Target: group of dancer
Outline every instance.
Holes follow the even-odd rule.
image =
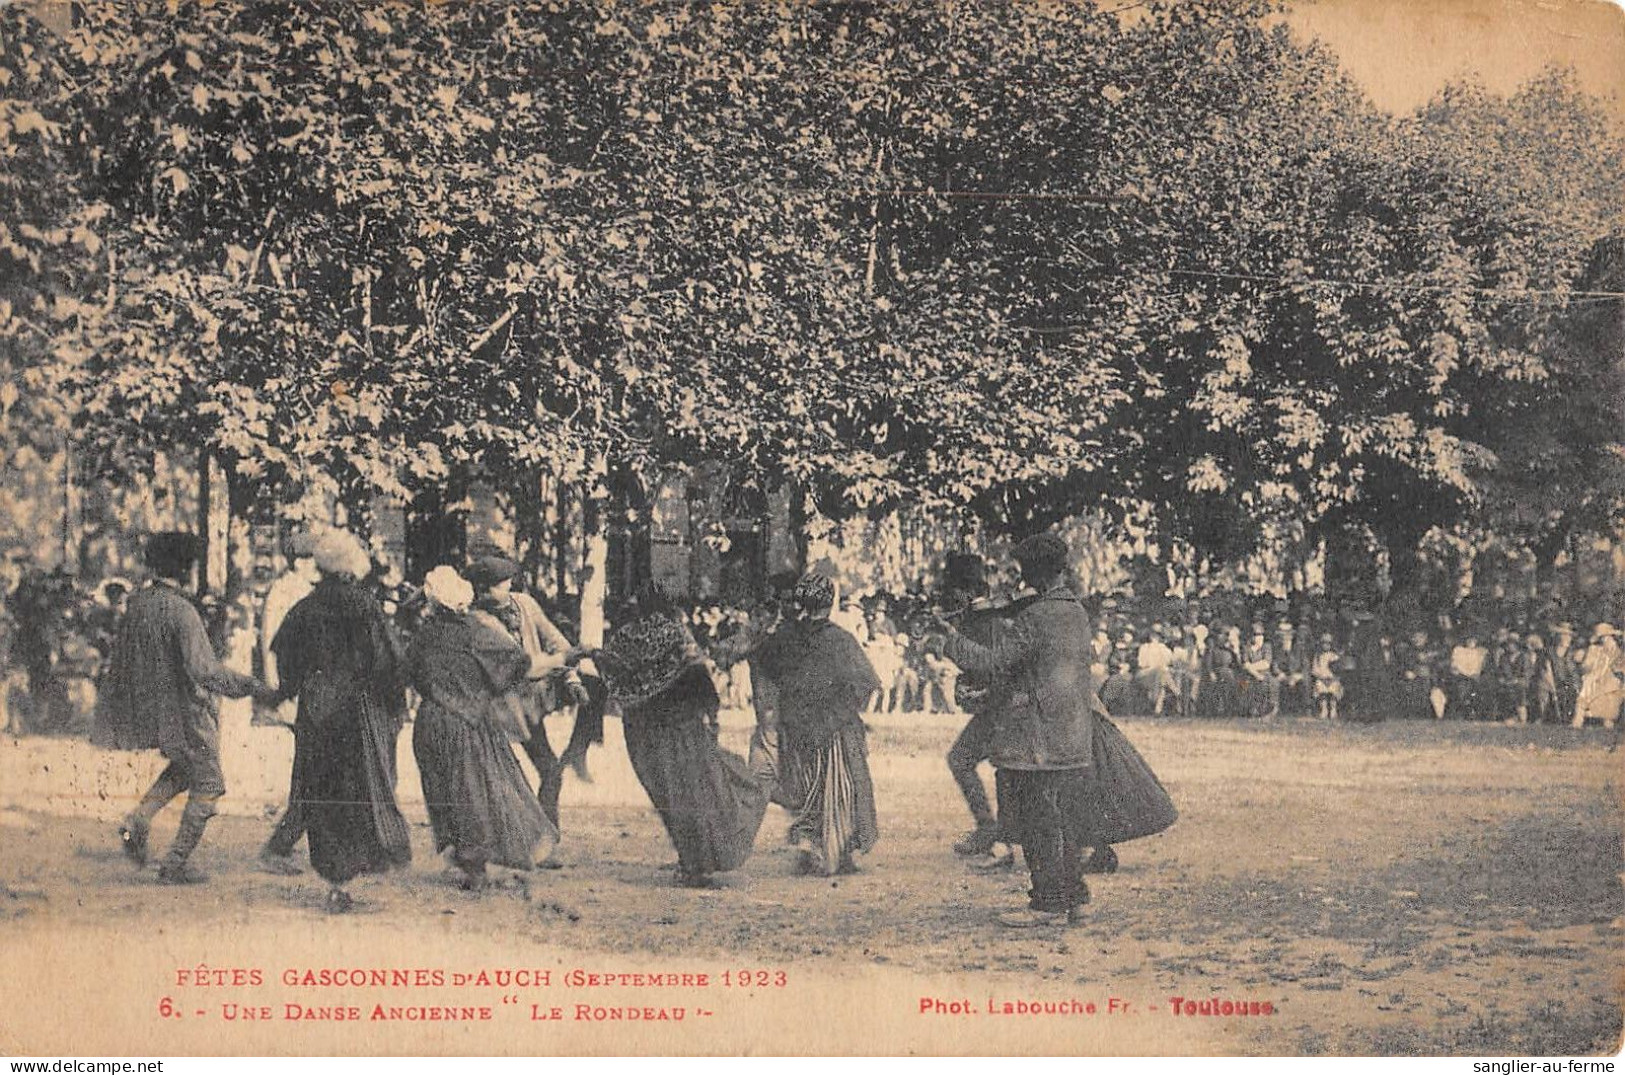
[[[270,706],[297,698],[294,759],[288,807],[261,855],[262,863],[279,873],[299,872],[290,855],[301,836],[308,841],[311,865],[330,886],[328,909],[341,913],[354,905],[346,886],[356,877],[405,865],[411,858],[408,828],[396,803],[396,742],[407,716],[407,687],[419,697],[412,740],[437,851],[449,851],[465,888],[482,888],[490,863],[526,870],[543,861],[557,840],[557,763],[546,750],[537,701],[541,683],[572,655],[548,624],[551,645],[543,646],[540,610],[506,591],[500,562],[475,563],[468,573],[490,580],[479,607],[474,586],[452,567],[436,568],[425,581],[426,614],[403,653],[377,600],[363,584],[372,562],[357,537],[336,529],[320,537],[313,550],[319,581],[284,617],[273,641],[278,682],[275,688],[222,667],[210,649],[201,619],[182,591],[198,554],[195,538],[181,532],[151,538],[145,555],[154,580],[130,600],[98,701],[94,741],[117,749],[159,749],[170,764],[118,830],[126,854],[144,865],[152,819],[176,796],[188,794],[179,829],[158,873],[163,884],[196,884],[208,879],[188,863],[225,789],[220,759],[217,696],[253,697]],[[546,759],[540,793],[533,792],[510,745],[516,739]],[[518,608],[512,627],[500,613],[503,602]]]
[[[252,696],[265,707],[298,700],[289,806],[259,857],[265,869],[299,873],[292,851],[303,836],[312,867],[330,886],[326,907],[336,913],[351,909],[350,881],[410,863],[409,830],[396,801],[395,745],[416,695],[413,744],[436,850],[449,855],[458,885],[484,888],[491,865],[524,871],[555,866],[563,765],[548,744],[543,718],[561,706],[587,704],[600,684],[621,714],[627,753],[678,854],[677,883],[703,888],[750,857],[770,801],[788,810],[798,873],[823,876],[850,873],[880,835],[862,714],[879,683],[856,638],[830,620],[836,586],[815,573],[783,589],[720,655],[702,653],[680,612],[656,595],[644,595],[595,652],[570,645],[533,599],[511,587],[520,565],[496,555],[430,571],[422,588],[423,613],[404,648],[365,581],[372,562],[358,538],[335,528],[314,541],[315,585],[285,613],[270,643],[275,685],[228,670],[217,661],[185,586],[199,553],[197,540],[183,532],[153,535],[145,555],[154,579],[128,601],[97,706],[95,742],[118,749],[159,749],[170,764],[118,829],[124,852],[144,865],[152,821],[168,802],[187,794],[178,831],[157,873],[164,884],[205,882],[189,860],[225,791],[220,755],[217,698]],[[1014,927],[1073,920],[1089,895],[1082,874],[1114,861],[1110,845],[1166,828],[1176,816],[1165,790],[1102,711],[1090,668],[1090,618],[1066,581],[1065,542],[1047,533],[1022,544],[1015,552],[1032,595],[1002,608],[987,602],[980,561],[962,555],[950,562],[942,613],[929,623],[929,646],[964,669],[973,716],[949,759],[978,825],[958,849],[1010,866],[1009,845],[1020,845],[1032,878],[1030,907],[999,920]],[[749,662],[758,721],[748,761],[720,747],[712,662]],[[988,802],[975,768],[986,759],[997,768],[998,812]],[[515,743],[538,770],[534,792],[520,765]]]

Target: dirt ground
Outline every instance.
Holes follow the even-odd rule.
[[[787,815],[771,807],[751,861],[712,892],[672,886],[673,851],[628,766],[616,721],[592,758],[595,782],[566,781],[561,870],[509,878],[483,895],[456,891],[432,851],[407,732],[402,738],[401,805],[414,826],[414,867],[357,885],[358,914],[326,916],[319,879],[257,873],[253,857],[284,797],[292,739],[283,729],[251,727],[238,707],[224,721],[229,796],[194,862],[215,876],[202,888],[165,888],[121,857],[112,826],[162,765],[155,754],[112,754],[69,739],[0,739],[0,931],[7,954],[0,976],[0,1050],[33,1053],[614,1052],[880,1052],[1571,1055],[1617,1052],[1625,981],[1620,780],[1624,758],[1603,730],[1393,722],[1375,725],[1127,720],[1119,723],[1163,778],[1183,815],[1167,834],[1121,847],[1121,872],[1094,880],[1086,924],[1035,931],[1000,930],[991,915],[1025,902],[1022,876],[974,874],[949,849],[968,820],[942,759],[958,727],[952,717],[893,716],[872,723],[870,745],[883,840],[852,878],[798,879],[782,843]],[[287,971],[321,967],[546,968],[554,973],[544,989],[310,990],[282,980]],[[497,1004],[494,1020],[475,1024],[289,1022],[286,1004],[335,1005],[403,997],[415,1004]],[[614,973],[679,970],[711,974],[706,988],[597,987],[565,980],[572,968]],[[261,983],[226,990],[180,984],[178,969],[199,965],[260,970]],[[581,1003],[687,1012],[681,1026],[601,1021]],[[1176,1015],[1173,997],[1270,1007],[1269,1015]],[[267,1006],[272,1022],[229,1020],[226,1005]],[[1048,1014],[1004,1014],[1014,1001],[1077,1004]],[[730,713],[723,741],[743,751],[745,717]],[[154,828],[155,849],[167,842],[179,811],[172,806]],[[723,970],[768,972],[722,987]]]

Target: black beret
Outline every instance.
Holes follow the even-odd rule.
[[[147,566],[160,574],[171,576],[183,573],[197,560],[200,552],[200,542],[194,534],[182,531],[170,531],[151,534],[146,543],[144,559]]]
[[[946,585],[962,590],[976,592],[982,591],[986,589],[985,564],[981,558],[973,554],[955,552],[947,556],[944,568],[944,581]]]
[[[471,562],[464,574],[465,578],[477,588],[488,588],[513,578],[520,572],[520,565],[513,560],[500,556],[491,555],[481,557]]]
[[[1013,556],[1019,561],[1039,567],[1066,568],[1070,553],[1068,546],[1064,539],[1057,535],[1049,532],[1043,532],[1031,536],[1019,543],[1014,550]]]

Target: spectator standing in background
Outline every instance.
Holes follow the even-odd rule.
[[[1309,659],[1293,625],[1288,620],[1281,620],[1277,625],[1277,636],[1273,651],[1272,674],[1275,682],[1274,695],[1275,713],[1292,717],[1306,716],[1310,708],[1308,673]]]
[[[1335,647],[1335,640],[1330,632],[1322,634],[1311,668],[1314,695],[1319,719],[1337,720],[1339,703],[1343,695],[1343,687],[1340,676],[1339,667],[1342,659]]]
[[[1449,711],[1457,715],[1458,719],[1474,721],[1485,719],[1486,702],[1484,677],[1489,655],[1474,633],[1468,631],[1450,653],[1450,669]]]
[[[1577,710],[1580,684],[1579,656],[1575,651],[1573,625],[1565,621],[1554,626],[1548,658],[1552,669],[1555,703],[1557,710],[1556,720],[1561,723],[1567,723],[1572,720]]]
[[[1581,667],[1581,682],[1574,726],[1581,727],[1589,720],[1598,720],[1609,730],[1615,726],[1625,696],[1622,692],[1622,676],[1625,672],[1618,640],[1619,632],[1612,624],[1600,623],[1595,627]]]
[[[1271,718],[1279,712],[1278,685],[1273,676],[1273,652],[1261,623],[1253,622],[1248,639],[1241,654],[1240,709],[1245,716]]]
[[[1173,653],[1165,641],[1163,625],[1158,623],[1152,626],[1145,640],[1138,648],[1136,654],[1136,665],[1140,689],[1152,715],[1161,717],[1172,682],[1170,668],[1173,662]]]

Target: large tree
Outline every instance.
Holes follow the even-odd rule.
[[[1426,529],[1482,514],[1496,477],[1517,470],[1519,424],[1548,423],[1608,360],[1575,357],[1576,289],[1592,243],[1617,225],[1618,150],[1589,102],[1554,75],[1509,101],[1455,88],[1417,116],[1396,120],[1373,109],[1325,51],[1294,39],[1266,5],[1153,0],[1120,12],[1053,4],[582,5],[563,1],[161,4],[125,0],[92,6],[57,50],[73,78],[37,89],[73,134],[77,183],[115,208],[103,231],[117,271],[92,303],[79,282],[53,284],[74,330],[58,339],[75,405],[111,462],[172,442],[210,446],[255,496],[327,478],[355,497],[439,487],[477,470],[524,489],[544,472],[577,479],[601,459],[628,489],[675,463],[722,461],[748,486],[795,482],[832,516],[908,503],[964,511],[1017,530],[1089,507],[1156,520],[1162,535],[1217,561],[1241,558],[1273,534],[1310,544],[1345,531],[1367,533],[1403,560]],[[1603,459],[1613,438],[1602,420],[1566,428],[1569,458]]]

